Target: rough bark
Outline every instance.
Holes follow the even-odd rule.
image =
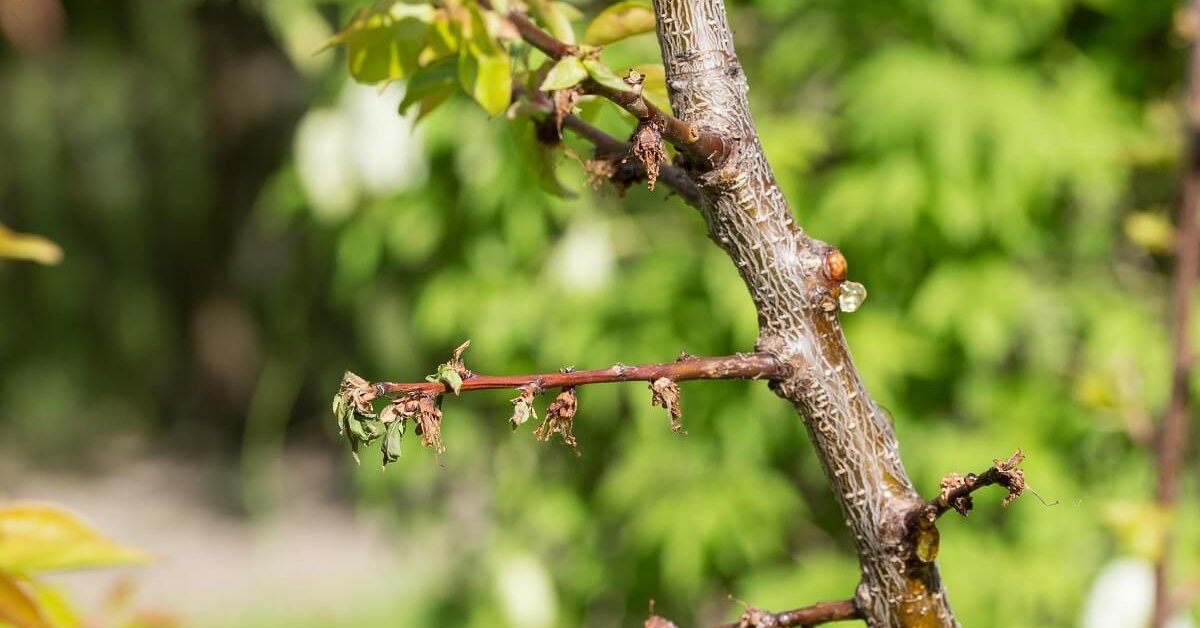
[[[837,297],[845,262],[834,248],[808,236],[795,222],[766,159],[749,113],[746,81],[736,57],[723,0],[653,0],[672,109],[683,120],[733,140],[735,144],[721,163],[683,163],[702,191],[701,209],[711,238],[732,258],[745,282],[759,314],[758,350],[773,353],[787,368],[787,375],[773,384],[775,392],[793,403],[802,417],[853,538],[863,575],[855,597],[866,621],[874,627],[956,626],[934,564],[918,561],[905,533],[906,514],[923,506],[902,465],[891,420],[868,395],[853,364],[837,316]]]

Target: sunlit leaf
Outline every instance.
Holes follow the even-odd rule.
[[[487,113],[494,116],[507,108],[511,98],[512,82],[510,58],[504,50],[493,38],[487,28],[486,20],[476,5],[470,7],[470,33],[460,50],[458,66],[459,81],[466,93],[482,106]]]
[[[1169,252],[1173,248],[1176,237],[1175,229],[1165,214],[1161,212],[1149,211],[1140,211],[1127,216],[1123,225],[1123,229],[1127,237],[1136,244],[1152,252],[1161,254]]]
[[[588,73],[582,62],[576,56],[565,56],[552,67],[540,87],[542,91],[550,91],[564,89],[574,86],[588,77]]]
[[[10,624],[18,628],[50,628],[50,624],[39,607],[31,591],[27,590],[27,585],[20,582],[8,573],[0,571],[0,624]]]
[[[643,95],[661,109],[667,112],[671,112],[670,102],[665,79],[665,71],[662,63],[635,65],[632,70],[637,72],[643,77],[642,88]]]
[[[357,82],[371,84],[402,78],[411,74],[419,67],[418,60],[426,41],[426,33],[435,16],[432,5],[413,5],[396,2],[361,10],[353,19],[350,24],[333,38],[330,45],[346,45],[350,73]]]
[[[18,259],[32,261],[48,265],[54,265],[60,262],[63,256],[62,249],[55,243],[41,236],[17,233],[0,224],[0,258]]]
[[[569,13],[564,7],[569,6],[559,2],[552,2],[548,0],[533,0],[529,2],[531,11],[535,19],[541,24],[557,39],[569,45],[576,44],[576,39]]]
[[[58,587],[42,581],[29,581],[28,584],[38,605],[49,624],[55,628],[75,628],[83,624],[78,612],[64,590]]]
[[[620,91],[632,91],[632,87],[626,83],[609,68],[600,61],[591,59],[587,59],[582,62],[590,77],[598,83],[607,87]]]
[[[32,573],[51,570],[146,563],[152,559],[149,555],[118,543],[102,535],[72,512],[53,505],[22,501],[0,508],[0,568],[13,572]]]
[[[437,15],[429,26],[425,35],[425,46],[422,50],[418,59],[421,65],[428,65],[440,59],[456,56],[460,45],[461,32],[449,18],[443,15]]]
[[[584,39],[587,44],[596,45],[606,45],[639,34],[655,31],[655,15],[650,2],[642,0],[626,0],[607,7],[597,15],[587,27]]]

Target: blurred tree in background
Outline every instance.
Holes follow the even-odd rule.
[[[266,517],[278,506],[281,451],[341,459],[328,415],[329,386],[348,365],[371,378],[423,375],[465,337],[473,339],[472,368],[497,373],[655,361],[680,351],[724,355],[753,346],[757,320],[736,273],[689,207],[641,189],[558,200],[544,195],[505,126],[458,97],[421,122],[394,115],[404,86],[377,92],[349,84],[339,51],[313,56],[360,2],[185,0],[0,0],[0,224],[52,238],[66,253],[57,268],[0,263],[0,456],[85,472],[158,452],[214,467],[216,489],[235,516]],[[982,500],[971,522],[944,522],[939,560],[956,613],[967,626],[1070,625],[1088,616],[1089,588],[1105,567],[1154,557],[1162,518],[1151,506],[1152,468],[1146,446],[1169,383],[1165,305],[1180,145],[1183,44],[1174,3],[1046,0],[756,1],[729,5],[761,135],[800,225],[841,248],[872,299],[843,322],[867,386],[895,418],[906,465],[919,489],[930,492],[947,469],[967,470],[1020,445],[1031,485],[1061,505],[1021,501],[1001,515],[997,500]],[[422,451],[387,473],[339,465],[358,511],[382,512],[394,523],[397,552],[413,566],[404,583],[373,582],[344,608],[313,620],[301,599],[283,609],[269,601],[247,623],[495,626],[630,625],[645,617],[649,598],[679,622],[711,621],[737,614],[728,594],[766,608],[844,596],[859,579],[854,555],[800,421],[763,386],[720,382],[683,386],[688,437],[675,436],[639,386],[587,389],[576,428],[583,456],[509,436],[504,393],[475,395],[446,408],[444,472]],[[605,53],[615,66],[657,54],[653,34],[615,44]],[[1179,578],[1196,578],[1200,528],[1179,527]],[[1194,522],[1198,514],[1194,472],[1178,519]],[[560,175],[579,190],[586,175],[567,159]]]

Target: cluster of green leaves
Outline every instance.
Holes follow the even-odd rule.
[[[103,536],[75,514],[54,505],[37,503],[10,503],[0,505],[0,625],[16,628],[73,628],[84,624],[83,619],[59,587],[41,579],[44,573],[99,567],[108,567],[147,563],[151,558],[142,552],[129,548]],[[135,618],[113,624],[130,627],[140,625]]]
[[[531,47],[521,42],[519,33],[508,19],[508,2],[494,2],[484,9],[476,0],[455,0],[434,5],[401,0],[378,0],[373,6],[360,10],[346,27],[332,39],[331,45],[345,45],[350,74],[359,82],[378,85],[407,78],[406,95],[400,106],[401,114],[416,105],[422,118],[460,88],[493,117],[509,106],[514,84],[549,91],[569,89],[590,78],[607,87],[623,91],[631,88],[599,59],[600,46],[653,30],[655,21],[648,1],[631,0],[609,7],[587,26],[584,44],[577,44],[573,23],[583,19],[583,13],[570,4],[555,0],[535,0],[530,3],[531,14],[543,28],[572,52],[552,61],[531,53]]]

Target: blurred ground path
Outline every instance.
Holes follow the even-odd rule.
[[[64,585],[85,612],[102,607],[107,596],[123,578],[133,581],[135,606],[176,615],[187,625],[264,625],[302,613],[306,625],[350,624],[355,600],[399,589],[418,572],[417,565],[430,565],[437,544],[400,553],[384,522],[356,514],[348,499],[337,499],[332,480],[341,477],[322,457],[293,452],[288,457],[288,476],[278,511],[262,522],[231,511],[238,497],[212,487],[222,484],[213,469],[170,461],[145,459],[122,463],[111,470],[90,475],[36,472],[16,467],[11,460],[0,462],[0,495],[7,499],[49,500],[79,512],[105,534],[161,557],[161,562],[147,567],[57,575],[54,580]]]

